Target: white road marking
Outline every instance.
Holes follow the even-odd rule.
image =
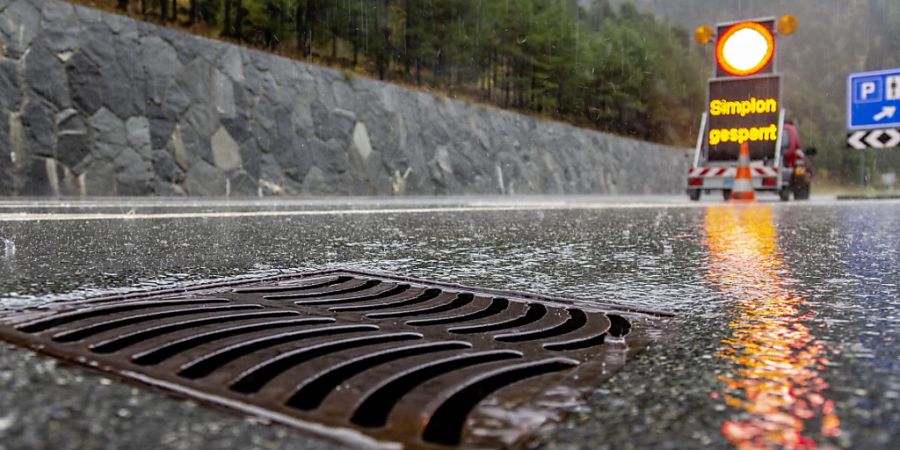
[[[75,221],[108,220],[141,220],[231,218],[337,216],[342,215],[353,216],[403,214],[429,214],[480,212],[511,212],[577,210],[601,210],[699,208],[722,206],[743,206],[720,202],[647,202],[610,203],[600,202],[532,202],[515,203],[473,202],[461,205],[435,206],[415,206],[374,208],[302,209],[271,211],[262,210],[242,211],[200,211],[166,212],[138,212],[134,209],[124,213],[62,213],[58,212],[36,213],[0,213],[0,222]],[[823,206],[848,203],[838,201],[831,197],[819,201],[796,203],[781,203],[775,200],[756,203],[782,206],[797,205]],[[249,204],[205,204],[195,203],[181,207],[195,207],[252,206]],[[117,208],[132,206],[137,208],[161,206],[149,204],[138,205],[119,203]],[[878,204],[900,204],[898,200],[881,200]],[[44,208],[53,209],[54,205],[50,202],[39,205]],[[277,206],[277,203],[267,203],[266,206]]]
[[[663,203],[627,204],[542,204],[531,203],[519,205],[501,205],[442,207],[396,208],[312,210],[274,211],[230,211],[210,212],[204,211],[168,213],[8,213],[0,214],[0,222],[57,221],[120,220],[188,219],[199,218],[283,217],[352,215],[399,214],[447,213],[559,210],[627,209],[653,209],[679,207],[693,207],[706,206],[702,204],[667,204]]]

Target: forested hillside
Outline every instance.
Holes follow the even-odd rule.
[[[167,25],[190,28],[194,32],[264,48],[295,58],[340,67],[375,77],[526,112],[616,133],[660,142],[691,145],[704,99],[703,84],[706,72],[697,47],[686,29],[673,27],[629,5],[614,8],[605,0],[596,0],[582,6],[575,0],[77,0],[81,3],[116,10]]]
[[[686,28],[723,21],[794,14],[799,18],[799,28],[796,34],[778,39],[779,71],[785,75],[783,89],[786,107],[799,124],[806,142],[819,148],[818,165],[833,177],[845,181],[858,179],[858,152],[846,149],[846,80],[848,74],[861,71],[900,67],[900,0],[635,0],[633,4],[643,12],[652,12],[670,22]],[[900,171],[900,150],[867,151],[867,164],[874,175],[882,171]],[[712,61],[712,49],[709,45],[704,51],[706,60]],[[589,4],[591,0],[584,0],[581,4]]]

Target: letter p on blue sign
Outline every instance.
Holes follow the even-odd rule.
[[[861,103],[878,102],[882,101],[883,94],[882,77],[868,77],[866,78],[859,78],[854,80],[854,103]]]

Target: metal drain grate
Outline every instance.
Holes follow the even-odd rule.
[[[561,416],[560,405],[571,405],[591,392],[659,333],[664,313],[620,309],[611,305],[583,307],[570,300],[424,281],[381,274],[339,270],[203,286],[188,290],[164,291],[88,300],[51,310],[28,311],[5,319],[0,326],[0,338],[73,362],[88,365],[119,376],[361,446],[397,444],[415,448],[450,446],[497,447],[526,443],[538,427]]]

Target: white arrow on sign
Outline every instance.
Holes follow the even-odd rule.
[[[888,141],[883,144],[885,149],[886,148],[900,147],[900,130],[896,129],[886,129],[884,133],[891,137]]]
[[[860,139],[866,136],[867,132],[865,131],[856,131],[851,134],[848,138],[848,145],[855,149],[859,150],[863,150],[869,147]]]
[[[892,118],[896,111],[896,106],[884,106],[881,111],[877,114],[873,116],[873,121],[880,121],[886,118]]]

